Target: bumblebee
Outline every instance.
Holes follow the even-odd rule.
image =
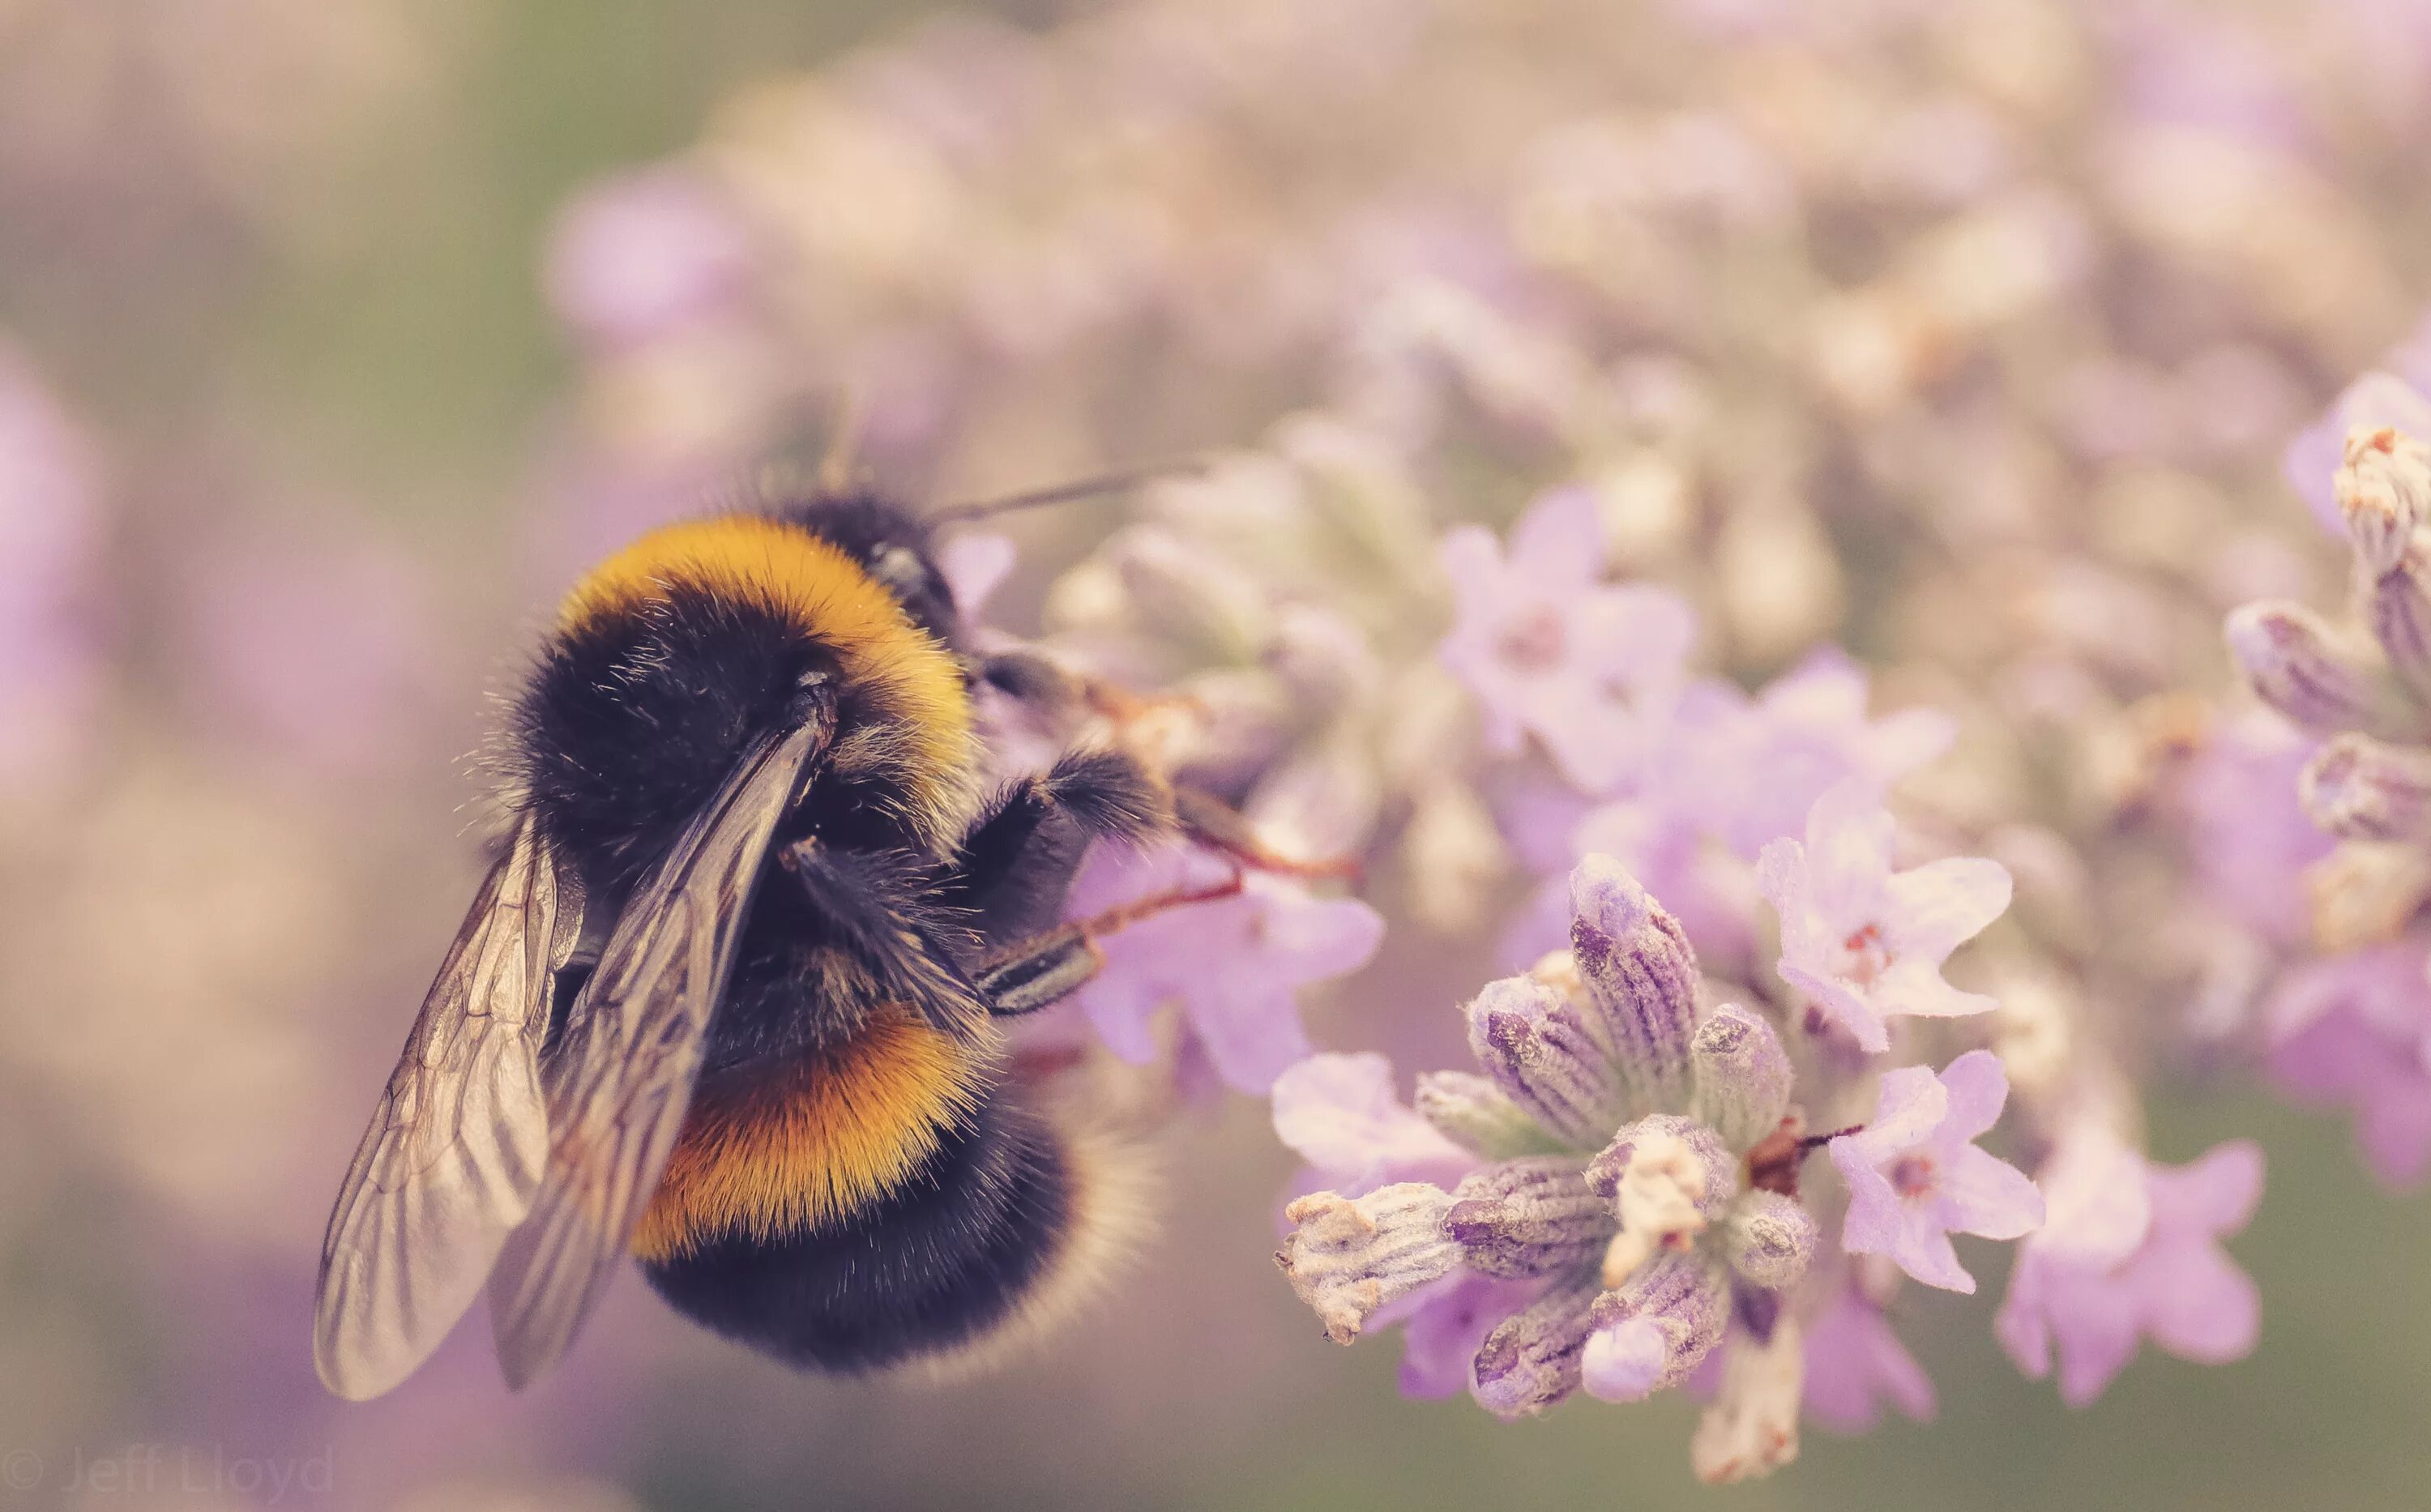
[[[561,1357],[629,1252],[667,1303],[713,1331],[802,1369],[842,1372],[969,1362],[1015,1342],[1069,1302],[1117,1251],[1132,1202],[1120,1144],[1093,1134],[1006,1057],[998,1020],[1057,1001],[1090,978],[1103,926],[1059,923],[1070,880],[1090,843],[1226,827],[1119,751],[1075,748],[1043,773],[982,794],[971,691],[982,678],[1027,697],[1059,676],[1031,657],[977,655],[936,564],[936,523],[877,496],[839,492],[675,525],[643,537],[577,584],[517,700],[502,745],[508,835],[448,951],[344,1180],[323,1243],[315,1326],[315,1366],[331,1391],[359,1400],[389,1390],[420,1365],[486,1285],[502,1371],[519,1388]]]

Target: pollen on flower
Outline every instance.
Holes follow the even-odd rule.
[[[1839,974],[1860,986],[1869,986],[1880,977],[1888,960],[1888,953],[1884,944],[1882,928],[1877,924],[1869,922],[1850,933],[1840,944],[1845,958]]]

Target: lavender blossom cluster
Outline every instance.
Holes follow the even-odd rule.
[[[2143,1096],[2161,1076],[2256,1065],[2296,1095],[2356,1103],[2380,1168],[2408,1178],[2431,1154],[2414,1028],[2422,952],[2407,948],[2431,770],[2406,659],[2431,660],[2431,622],[2414,609],[2421,447],[2398,438],[2350,455],[2340,497],[2389,497],[2365,544],[2383,673],[2291,601],[2318,591],[2319,541],[2288,528],[2279,455],[2309,406],[2403,318],[2415,279],[2406,230],[2367,190],[2409,160],[2424,55],[2362,1],[2286,13],[2148,4],[1541,6],[1148,2],[1025,34],[962,20],[737,95],[691,153],[600,187],[562,223],[549,287],[588,354],[579,404],[555,459],[569,545],[595,549],[856,395],[865,457],[895,486],[950,494],[1182,449],[1213,460],[1067,529],[1025,521],[1039,651],[1118,694],[1055,738],[1106,738],[1239,807],[1278,857],[1358,863],[1349,889],[1283,866],[1107,939],[1108,973],[1049,1033],[1272,1101],[1278,1134],[1312,1166],[1283,1248],[1286,1271],[1334,1338],[1403,1323],[1406,1387],[1524,1416],[1575,1392],[1624,1401],[1684,1386],[1712,1400],[1691,1456],[1717,1480],[1778,1467],[1804,1420],[1846,1431],[1933,1411],[1934,1388],[1891,1330],[1926,1290],[1972,1291],[1969,1249],[2018,1245],[1992,1332],[2016,1367],[2089,1403],[2142,1346],[2223,1362],[2254,1347],[2259,1302],[2223,1249],[2259,1201],[2260,1153],[2235,1141],[2177,1166],[2150,1154]],[[1091,859],[1075,916],[1220,881],[1223,858],[1183,847]],[[1429,1069],[1406,1102],[1386,1055],[1315,1053],[1306,1009],[1400,1053],[1461,1001],[1474,1070]],[[2317,493],[2356,417],[2422,436],[2402,362],[2290,467]],[[1417,945],[1475,969],[1431,1002],[1378,986]],[[2218,627],[2230,636],[2279,718],[2228,697]]]
[[[2351,587],[2346,612],[2333,618],[2291,598],[2262,599],[2240,606],[2226,619],[2227,647],[2248,688],[2278,718],[2291,792],[2322,838],[2277,869],[2299,924],[2255,1012],[2261,1052],[2271,1080],[2295,1101],[2352,1112],[2356,1142],[2372,1169],[2391,1185],[2417,1185],[2431,1169],[2431,986],[2425,975],[2431,945],[2420,918],[2431,888],[2431,445],[2430,353],[2418,338],[2351,385],[2324,417],[2289,445],[2286,469],[2319,523],[2346,539]]]
[[[1484,723],[1530,732],[1592,804],[1571,836],[1587,852],[1564,881],[1568,943],[1484,988],[1462,1008],[1476,1069],[1424,1072],[1404,1104],[1383,1056],[1318,1055],[1286,1072],[1272,1092],[1276,1129],[1325,1186],[1292,1202],[1279,1264],[1337,1343],[1381,1322],[1405,1325],[1404,1389],[1419,1396],[1467,1391],[1500,1417],[1535,1414],[1577,1391],[1616,1403],[1698,1384],[1712,1400],[1690,1450],[1699,1475],[1722,1482],[1770,1471],[1796,1455],[1802,1415],[1840,1429],[1869,1426],[1886,1406],[1927,1417],[1933,1389],[1884,1316],[1902,1281],[1971,1294],[1953,1234],[2023,1242],[1995,1331],[2016,1363],[2080,1404],[2097,1395],[2146,1338],[2193,1360],[2231,1360],[2253,1347],[2259,1311],[2252,1286],[2215,1243],[2242,1227],[2260,1194],[2259,1153],[2233,1143],[2179,1170],[2152,1165],[2100,1105],[2042,1064],[2017,1143],[2036,1164],[2037,1180],[1981,1148],[2011,1099],[2003,1055],[2034,1063],[2049,1028],[2002,1024],[1994,998],[1952,984],[1944,966],[2009,909],[2013,881],[1997,861],[1952,855],[1919,860],[1885,799],[1896,778],[1949,743],[1948,724],[1924,711],[1870,720],[1862,676],[1836,660],[1803,667],[1752,699],[1685,674],[1688,610],[1659,591],[1604,585],[1570,495],[1552,495],[1520,521],[1508,551],[1465,529],[1447,534],[1445,559],[1467,567],[1461,613],[1440,652],[1481,702]],[[1596,632],[1629,617],[1678,628],[1669,637]],[[1650,876],[1695,907],[1688,926],[1645,884]]]

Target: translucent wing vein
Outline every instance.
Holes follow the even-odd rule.
[[[427,1358],[477,1296],[505,1239],[523,1219],[540,1184],[547,1151],[546,1110],[537,1064],[554,977],[579,932],[581,909],[528,817],[482,884],[445,957],[344,1180],[324,1240],[315,1323],[315,1362],[324,1383],[339,1395],[360,1401],[389,1390]]]
[[[723,995],[758,876],[764,866],[773,834],[828,727],[822,720],[762,740],[675,845],[658,871],[623,912],[584,990],[574,1005],[545,1079],[552,1138],[542,1185],[522,1226],[508,1240],[489,1287],[500,1364],[511,1385],[524,1386],[562,1353],[598,1299],[664,1168],[693,1093],[711,1014]]]

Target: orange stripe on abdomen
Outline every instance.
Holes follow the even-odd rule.
[[[889,1193],[936,1151],[944,1130],[975,1100],[984,1069],[974,1049],[891,1007],[844,1044],[764,1071],[701,1085],[659,1186],[630,1245],[637,1257],[658,1263],[722,1236],[770,1237],[816,1230]]]

